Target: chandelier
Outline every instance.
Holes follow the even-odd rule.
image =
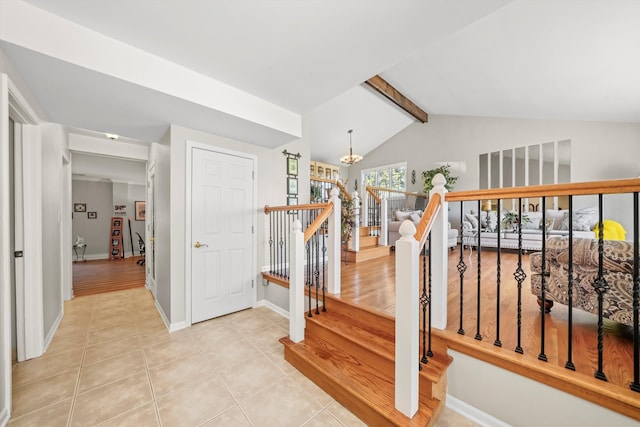
[[[353,130],[348,130],[349,138],[349,154],[341,157],[340,159],[341,163],[343,163],[349,165],[355,164],[363,159],[363,156],[359,155],[355,155],[353,154],[352,145],[352,134]]]

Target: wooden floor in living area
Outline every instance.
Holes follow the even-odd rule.
[[[521,265],[527,276],[522,286],[522,317],[521,344],[526,358],[541,364],[553,364],[564,368],[568,356],[567,307],[557,303],[545,319],[545,353],[547,362],[537,360],[541,347],[541,314],[534,295],[530,291],[529,256],[525,254]],[[340,298],[395,317],[395,257],[393,253],[388,257],[361,263],[342,263],[342,284]],[[633,377],[633,341],[632,328],[605,319],[605,332],[603,356],[604,363],[603,368],[609,384],[616,384],[628,390]],[[517,342],[517,284],[513,276],[517,262],[517,253],[502,253],[502,262],[500,308],[500,340],[504,351],[514,352]],[[591,381],[597,368],[597,316],[574,308],[573,313],[573,348],[572,357],[578,374]],[[496,251],[482,251],[480,330],[483,342],[493,344],[496,339],[497,312],[496,293]],[[470,259],[468,248],[463,257],[467,269],[464,275],[463,326],[466,337],[473,340],[477,332],[477,266],[474,252]],[[448,316],[447,333],[458,336],[457,332],[460,327],[460,275],[457,268],[460,258],[459,247],[449,253],[448,290]]]
[[[131,257],[127,258],[114,260],[98,260],[73,262],[73,289],[75,297],[97,294],[114,291],[136,288],[145,286],[145,266],[136,263],[142,257]]]

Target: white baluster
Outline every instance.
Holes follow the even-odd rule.
[[[341,201],[338,195],[340,191],[336,188],[332,188],[330,195],[330,200],[334,205],[333,213],[329,216],[328,223],[327,255],[328,259],[327,274],[327,291],[332,294],[339,294],[341,287],[340,274],[341,276]]]
[[[437,193],[441,194],[442,205],[433,225],[431,233],[432,245],[431,263],[432,273],[431,305],[432,327],[440,329],[445,329],[447,321],[447,290],[448,268],[448,248],[447,244],[448,224],[448,203],[444,201],[447,191],[445,187],[446,181],[442,174],[436,174],[432,180],[433,188],[429,193],[430,197]]]
[[[300,220],[296,219],[292,222],[290,241],[291,246],[290,251],[290,266],[289,289],[289,333],[290,339],[294,342],[301,342],[304,338],[305,321],[304,310],[305,286],[304,279],[304,260],[305,256],[304,237]]]

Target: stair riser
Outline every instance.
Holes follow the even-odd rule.
[[[357,252],[349,251],[345,252],[347,262],[353,262],[357,263],[379,258],[389,256],[390,251],[389,246],[379,246],[371,248],[363,249]]]
[[[320,340],[327,342],[339,348],[352,355],[363,363],[376,367],[385,375],[393,378],[395,375],[395,354],[384,354],[387,352],[373,348],[369,348],[368,344],[356,341],[333,330],[325,327],[320,323],[313,321],[307,321],[307,326],[305,330],[305,339]],[[437,391],[443,389],[442,384],[447,384],[441,381],[442,377],[437,383],[432,382],[425,374],[419,373],[419,383],[420,399],[423,403],[436,396]],[[446,396],[446,385],[444,389]]]

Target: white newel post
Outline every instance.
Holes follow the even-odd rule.
[[[379,246],[388,246],[388,201],[386,197],[382,199],[381,208],[382,209],[381,214],[381,226],[379,240]]]
[[[447,291],[448,269],[448,248],[447,244],[448,236],[448,203],[444,201],[447,191],[444,186],[447,182],[442,174],[436,174],[432,180],[433,188],[429,194],[431,198],[436,193],[440,194],[443,202],[439,213],[436,218],[431,230],[432,248],[431,260],[432,276],[431,305],[432,327],[439,329],[445,329],[447,321]]]
[[[304,338],[305,321],[304,310],[305,285],[304,282],[304,256],[305,252],[304,243],[304,236],[300,220],[295,219],[292,225],[290,240],[291,247],[290,254],[289,300],[289,333],[290,339],[294,342],[301,342]]]
[[[360,229],[359,231],[360,223],[360,201],[358,193],[354,191],[352,198],[353,198],[354,220],[352,227],[352,234],[351,238],[352,242],[352,248],[355,252],[359,251]]]
[[[396,268],[395,353],[395,407],[406,416],[411,417],[415,414],[418,408],[418,381],[419,359],[419,284],[418,243],[414,237],[416,230],[415,226],[410,220],[404,220],[399,230],[401,237],[396,243]]]
[[[341,201],[338,195],[340,191],[336,188],[332,188],[330,195],[330,202],[334,204],[334,209],[328,220],[328,233],[327,250],[328,264],[327,268],[328,278],[327,277],[328,292],[332,294],[340,294],[341,280],[340,282],[341,268]]]
[[[362,197],[362,225],[365,226],[369,226],[368,207],[368,199],[369,199],[367,191],[363,191],[364,197]]]

